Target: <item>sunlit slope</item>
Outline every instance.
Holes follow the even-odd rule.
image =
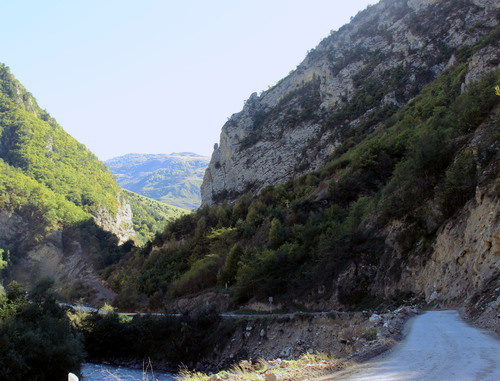
[[[106,163],[115,176],[119,184],[126,189],[156,200],[190,210],[198,208],[201,202],[200,193],[200,188],[205,170],[208,165],[209,158],[191,153],[173,153],[169,155],[159,154],[129,154],[106,161]]]

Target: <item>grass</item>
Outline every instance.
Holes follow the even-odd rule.
[[[342,360],[336,359],[333,354],[319,353],[311,353],[305,352],[298,358],[294,360],[265,360],[261,359],[253,363],[249,361],[245,360],[235,365],[228,371],[224,371],[211,375],[199,372],[194,372],[187,370],[182,370],[176,378],[180,381],[235,381],[239,380],[252,381],[273,379],[273,374],[279,381],[290,381],[300,379],[307,379],[322,376],[344,368],[348,362]]]

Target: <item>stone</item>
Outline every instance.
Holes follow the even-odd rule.
[[[248,192],[259,193],[265,186],[280,184],[321,167],[342,142],[341,127],[330,123],[327,129],[323,128],[327,116],[342,109],[354,96],[356,77],[362,74],[367,80],[379,81],[392,70],[403,67],[407,77],[402,84],[386,93],[379,103],[362,115],[347,116],[344,122],[347,128],[353,128],[385,106],[402,107],[414,97],[412,90],[434,80],[445,68],[454,62],[450,55],[442,54],[443,48],[452,51],[459,47],[477,43],[487,30],[495,27],[498,1],[490,0],[476,0],[466,7],[451,7],[444,23],[442,13],[429,11],[429,7],[445,6],[455,0],[408,0],[395,11],[392,2],[381,2],[358,14],[349,25],[322,40],[290,74],[269,90],[251,95],[240,112],[233,114],[222,128],[219,144],[216,144],[201,187],[202,205],[210,205],[224,201],[232,202],[240,195]],[[470,63],[463,90],[486,71],[491,71],[499,63],[495,59],[495,49],[490,46],[477,54]],[[383,55],[384,59],[366,73],[374,54]],[[432,36],[414,30],[415,22],[424,30],[432,30]],[[422,71],[429,73],[426,79],[419,75]],[[309,109],[303,109],[306,103],[310,105]],[[475,27],[481,24],[485,29]],[[432,62],[425,58],[432,57]]]
[[[293,348],[290,346],[286,346],[280,353],[280,357],[282,357],[286,358],[290,356]]]
[[[276,374],[272,373],[266,373],[264,376],[264,380],[267,381],[278,381],[278,376],[277,378]]]

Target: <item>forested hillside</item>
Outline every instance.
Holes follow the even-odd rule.
[[[195,213],[174,221],[153,242],[153,246],[132,254],[116,268],[108,280],[119,293],[118,302],[125,306],[141,306],[147,295],[150,308],[157,308],[173,298],[190,297],[209,291],[218,292],[222,301],[228,294],[237,306],[252,302],[266,302],[271,295],[280,306],[289,309],[346,309],[400,302],[410,297],[435,303],[476,303],[479,297],[484,308],[480,313],[491,313],[495,294],[491,286],[498,277],[492,234],[498,225],[498,110],[500,77],[497,58],[491,53],[498,49],[499,28],[491,28],[489,32],[475,43],[448,51],[449,63],[436,80],[424,85],[415,97],[404,106],[386,109],[383,114],[371,113],[343,133],[344,139],[320,169],[276,185],[264,187],[258,194],[247,193],[228,203],[221,197],[217,205],[203,207]],[[304,103],[309,100],[307,92],[302,94]],[[329,120],[339,118],[335,112]],[[494,214],[483,214],[491,208]]]
[[[173,153],[169,155],[163,154],[130,154],[114,158],[105,162],[112,172],[120,185],[128,190],[165,203],[189,210],[196,210],[201,204],[200,188],[205,170],[208,165],[209,158],[192,153]]]
[[[115,215],[117,211],[117,197],[119,189],[110,172],[92,153],[65,132],[48,113],[40,109],[33,97],[16,81],[6,66],[0,65],[0,110],[1,114],[0,135],[0,158],[9,166],[18,169],[31,178],[55,192],[63,196],[72,203],[87,212],[95,213],[101,208],[105,208]]]
[[[162,231],[168,223],[190,212],[187,210],[160,202],[132,192],[124,190],[124,196],[130,204],[133,215],[133,221],[134,229],[136,233],[135,240],[138,245],[143,245],[154,238],[155,234]]]

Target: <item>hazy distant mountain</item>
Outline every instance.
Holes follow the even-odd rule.
[[[182,152],[169,154],[129,154],[111,159],[105,162],[114,175],[119,184],[124,188],[156,200],[186,209],[197,209],[201,203],[200,192],[200,186],[202,182],[205,170],[209,162],[209,158],[194,153]]]

